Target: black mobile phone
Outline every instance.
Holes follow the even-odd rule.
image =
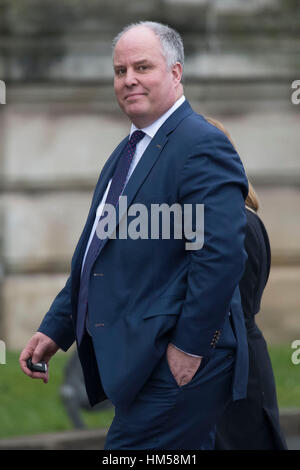
[[[26,360],[27,366],[31,371],[45,373],[47,372],[47,364],[43,361],[41,361],[35,364],[32,363],[32,358],[30,358]]]

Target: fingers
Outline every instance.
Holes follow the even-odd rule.
[[[20,366],[23,372],[28,376],[34,379],[41,379],[45,382],[43,383],[48,383],[49,377],[49,365],[47,361],[47,372],[45,373],[31,371],[27,366],[27,359],[34,356],[33,350],[25,348],[22,352],[19,359]],[[34,358],[31,362],[35,363],[39,362],[42,359],[35,360]]]
[[[19,363],[21,368],[24,373],[30,377],[34,376],[33,375],[33,373],[27,366],[27,362],[26,364],[27,359],[28,359],[33,356],[34,351],[36,342],[33,337],[26,346],[21,353],[19,359]]]
[[[44,383],[48,383],[49,377],[49,361],[52,355],[57,351],[58,347],[52,340],[45,335],[41,333],[36,333],[31,339],[21,353],[19,359],[19,363],[22,370],[26,375],[34,379],[41,379]],[[27,366],[26,360],[32,357],[32,361],[34,364],[43,360],[47,363],[47,372],[45,373],[31,371]]]
[[[178,385],[181,386],[185,385],[190,382],[193,377],[197,371],[200,365],[202,357],[195,357],[188,354],[178,349],[170,343],[167,349],[167,360],[171,371]]]

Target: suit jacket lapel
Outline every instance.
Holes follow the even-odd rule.
[[[150,171],[153,166],[160,156],[163,149],[168,140],[168,136],[186,116],[194,112],[187,101],[185,101],[165,122],[157,132],[151,141],[135,169],[125,188],[123,195],[128,197],[127,198],[128,207],[130,205],[135,195]]]

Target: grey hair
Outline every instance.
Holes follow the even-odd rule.
[[[112,45],[114,54],[115,47],[120,38],[124,35],[123,34],[135,27],[139,26],[143,26],[147,27],[152,30],[159,39],[161,44],[162,52],[165,58],[168,69],[170,69],[177,61],[181,64],[183,69],[184,63],[184,48],[182,39],[179,33],[170,27],[166,25],[157,22],[147,21],[139,21],[141,22],[132,23],[123,28],[119,34],[113,39]]]

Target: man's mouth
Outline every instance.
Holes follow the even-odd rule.
[[[144,96],[146,94],[144,93],[133,93],[125,96],[125,100],[132,98],[135,98],[140,96]]]

